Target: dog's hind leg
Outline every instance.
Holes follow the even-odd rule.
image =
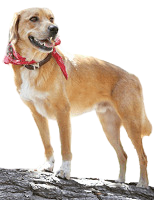
[[[121,182],[125,182],[126,164],[127,160],[127,156],[124,150],[123,149],[120,139],[120,131],[121,121],[119,117],[115,111],[114,108],[110,107],[109,109],[106,109],[105,106],[100,104],[96,110],[97,112],[97,114],[102,125],[104,131],[108,140],[115,150],[116,151],[119,162],[120,167],[120,171],[118,181]],[[102,106],[102,109],[99,108]]]
[[[128,109],[127,111],[127,107],[126,105],[125,111],[127,114],[127,116],[123,116],[123,120],[122,121],[125,128],[127,132],[129,137],[131,140],[137,152],[139,160],[140,166],[140,176],[139,183],[138,181],[137,187],[148,187],[148,183],[147,166],[147,157],[144,151],[142,141],[141,135],[142,129],[142,122],[141,117],[138,111],[137,110],[139,109],[137,109],[133,111],[133,115],[130,114],[130,110]]]
[[[140,126],[135,118],[128,122],[123,122],[125,128],[128,134],[128,135],[132,142],[137,152],[139,158],[140,168],[140,176],[139,183],[136,185],[139,187],[148,187],[148,183],[147,166],[147,157],[144,151],[142,142],[141,133],[141,124]]]
[[[147,121],[145,114],[143,101],[142,90],[140,83],[136,77],[131,75],[130,75],[129,79],[124,80],[120,80],[120,81],[114,89],[112,93],[112,98],[115,108],[119,115],[121,119],[122,123],[126,130],[128,135],[132,142],[137,152],[139,160],[140,166],[140,176],[139,183],[136,185],[139,187],[148,187],[147,165],[147,157],[145,154],[143,147],[142,140],[142,136],[145,135],[143,132],[146,131],[149,131],[145,134],[149,135],[151,131],[151,125],[149,121]]]

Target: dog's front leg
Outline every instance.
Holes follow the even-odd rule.
[[[48,124],[48,120],[37,112],[34,106],[31,102],[28,101],[24,101],[24,102],[30,109],[32,113],[34,119],[39,130],[42,141],[44,146],[45,152],[45,156],[46,160],[44,164],[40,167],[38,167],[38,170],[44,171],[51,171],[52,173],[54,166],[54,162],[53,149],[50,143],[50,136]]]
[[[60,133],[61,147],[62,161],[62,165],[59,171],[57,172],[57,176],[63,178],[69,179],[70,178],[71,166],[72,153],[71,152],[71,131],[70,114],[70,110],[71,109],[67,108],[66,109],[62,111],[57,113],[57,121],[59,128]]]

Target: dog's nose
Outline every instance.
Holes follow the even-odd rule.
[[[48,28],[48,30],[51,32],[49,33],[51,37],[55,37],[58,32],[58,27],[54,25],[50,25]]]

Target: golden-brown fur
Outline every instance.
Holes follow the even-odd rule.
[[[120,166],[119,181],[125,181],[125,176],[127,156],[123,149],[120,140],[120,125],[124,126],[138,154],[140,165],[140,178],[138,186],[143,187],[148,187],[147,164],[147,158],[144,152],[142,141],[142,137],[145,135],[150,135],[152,127],[147,118],[144,107],[141,84],[136,76],[130,74],[118,67],[101,60],[91,57],[86,57],[76,54],[72,60],[57,49],[64,60],[68,75],[68,80],[65,79],[59,67],[53,58],[39,69],[34,71],[30,71],[22,66],[12,65],[15,73],[15,82],[19,93],[24,102],[30,109],[37,125],[44,145],[46,157],[48,161],[53,155],[53,150],[50,143],[50,139],[47,118],[52,118],[57,120],[59,127],[61,141],[62,155],[63,161],[71,161],[72,156],[71,151],[71,133],[70,116],[78,114],[95,109],[107,137],[117,154]],[[47,37],[47,29],[50,24],[49,18],[54,15],[48,9],[32,8],[30,9],[26,9],[15,15],[10,32],[10,38],[13,45],[17,52],[29,61],[33,59],[38,62],[42,60],[47,56],[47,52],[41,52],[31,44],[28,38],[29,34],[31,34],[40,40]],[[67,170],[62,166],[58,174],[61,177],[69,178],[71,169]],[[37,16],[39,17],[39,22],[33,23],[29,20],[31,16]]]

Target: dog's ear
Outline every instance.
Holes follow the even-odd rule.
[[[10,30],[9,35],[10,42],[13,44],[16,44],[18,40],[18,36],[19,38],[18,33],[18,28],[20,17],[21,16],[17,13],[15,13],[14,16]]]

